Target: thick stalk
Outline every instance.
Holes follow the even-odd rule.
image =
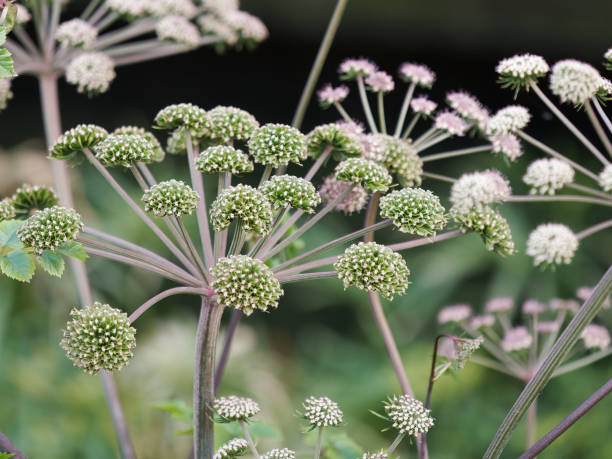
[[[537,397],[529,407],[527,413],[526,441],[526,447],[527,449],[534,444],[536,440],[537,430]]]
[[[316,280],[324,278],[337,277],[337,273],[334,271],[328,271],[324,272],[316,272],[312,273],[298,274],[290,276],[278,276],[278,279],[281,284],[291,283],[296,282],[308,280]]]
[[[445,152],[433,154],[421,158],[423,162],[435,161],[452,157],[460,156],[482,152],[490,151],[492,147],[489,145],[482,145],[484,146],[473,147]]]
[[[579,191],[606,199],[612,199],[612,195],[586,186],[574,183],[572,183],[565,185],[569,188]]]
[[[198,267],[203,276],[210,282],[209,276],[207,271],[201,258],[197,251],[181,217],[177,217],[176,222],[177,220],[178,225],[181,235]]]
[[[450,133],[446,132],[446,133],[436,136],[424,143],[420,143],[420,144],[414,146],[417,153],[419,153],[445,140],[451,137],[453,135]]]
[[[227,327],[225,338],[221,354],[217,366],[215,374],[214,388],[216,393],[220,384],[230,353],[231,345],[237,328],[242,317],[242,313],[239,309],[233,308],[230,321]]]
[[[358,75],[357,78],[358,91],[365,115],[369,126],[372,133],[376,133],[378,132],[370,106],[367,96],[363,79],[362,75]]]
[[[590,101],[588,99],[584,105],[588,116],[600,140],[604,146],[609,155],[612,155],[612,145],[606,134],[593,109]],[[606,157],[602,157],[602,161],[604,165],[611,164]]]
[[[194,459],[212,459],[214,452],[214,427],[213,414],[211,408],[214,401],[214,386],[215,354],[216,344],[220,321],[224,307],[202,296],[202,302],[196,337],[196,356],[194,374],[193,403],[194,423]]]
[[[399,137],[402,131],[403,127],[411,100],[416,86],[416,82],[411,82],[407,90],[401,109],[394,134],[395,137]]]
[[[245,421],[240,420],[239,423],[240,426],[252,452],[254,457],[257,459],[260,459],[260,456],[257,450],[254,442],[250,434],[246,425]]]
[[[315,445],[314,459],[319,459],[321,451],[322,438],[323,432],[323,427],[319,426],[318,429],[316,447]]]
[[[280,228],[269,235],[268,239],[257,253],[257,258],[262,258],[262,257],[283,235],[287,233],[291,227],[295,224],[304,213],[305,212],[301,210],[296,210],[287,220]],[[280,223],[284,217],[283,215],[279,221]]]
[[[301,96],[293,118],[292,125],[300,130],[305,113],[326,59],[333,41],[347,4],[349,0],[338,0],[322,41]]]
[[[530,381],[517,399],[499,428],[484,455],[484,459],[498,458],[509,440],[511,434],[528,408],[542,391],[551,378],[554,371],[562,362],[579,338],[584,327],[589,324],[601,309],[603,302],[612,292],[612,267],[610,267],[595,288],[592,294],[583,305],[561,335],[559,339],[550,351]]]
[[[612,354],[612,347],[609,347],[584,357],[563,365],[558,368],[552,375],[553,378],[576,370],[591,364],[608,356]]]

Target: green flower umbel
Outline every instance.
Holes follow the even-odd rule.
[[[163,161],[165,157],[165,153],[158,139],[152,133],[148,131],[143,128],[135,126],[121,126],[112,132],[113,135],[134,135],[139,136],[144,138],[151,144],[152,150],[151,161],[155,162],[159,162]]]
[[[152,212],[155,216],[160,217],[173,216],[180,217],[187,214],[191,214],[196,208],[200,199],[199,195],[192,188],[181,181],[171,180],[158,183],[145,192],[142,199],[145,205],[145,211]]]
[[[330,152],[338,161],[347,157],[357,157],[362,155],[364,151],[363,146],[356,135],[352,134],[340,125],[332,123],[318,126],[311,132],[307,135],[308,145],[308,154],[316,158],[321,155],[326,149],[331,148]]]
[[[343,418],[343,413],[340,409],[337,403],[326,397],[316,397],[310,396],[303,403],[304,411],[303,416],[308,422],[312,428],[323,427],[331,427],[341,425]]]
[[[248,143],[249,150],[256,163],[278,167],[282,165],[286,165],[290,162],[299,164],[307,157],[306,138],[300,131],[290,126],[279,124],[267,124],[260,127],[254,131]]]
[[[251,173],[254,169],[254,166],[247,154],[231,146],[220,145],[210,147],[203,151],[196,160],[196,166],[199,171],[203,173],[223,173],[227,172],[233,174]]]
[[[25,184],[18,188],[11,199],[15,210],[16,218],[26,218],[37,210],[42,210],[57,205],[59,201],[57,196],[51,188],[43,186],[34,186],[27,184]]]
[[[109,134],[104,128],[91,124],[81,124],[67,131],[61,136],[50,149],[49,154],[51,158],[61,160],[69,160],[74,158],[76,154],[82,151],[86,148],[91,148],[106,138]]]
[[[66,325],[60,345],[67,353],[68,358],[73,361],[74,365],[93,375],[101,371],[113,372],[120,369],[128,363],[133,354],[136,330],[131,326],[127,314],[106,304],[96,303],[83,309],[73,309],[70,314],[72,318]]]
[[[273,219],[272,208],[270,202],[262,192],[254,188],[247,185],[239,184],[239,185],[227,188],[219,194],[211,206],[210,215],[212,224],[215,231],[221,231],[227,228],[233,220],[239,219],[244,230],[260,235],[266,234],[270,229]]]
[[[118,166],[130,167],[137,162],[148,163],[152,161],[154,146],[145,137],[138,135],[109,135],[107,138],[100,142],[93,148],[97,159],[104,165],[109,167]]]
[[[247,316],[256,310],[267,311],[269,307],[276,308],[280,297],[283,293],[278,280],[270,269],[260,260],[243,255],[237,255],[226,258],[222,258],[211,270],[213,277],[212,287],[218,297],[219,303],[227,306],[234,307],[242,311]]]
[[[211,123],[209,114],[203,109],[195,105],[187,103],[182,103],[168,106],[159,111],[154,120],[154,128],[159,129],[169,129],[184,128],[188,129],[192,136],[198,138],[210,135]]]
[[[32,248],[36,254],[40,255],[47,250],[53,252],[60,246],[67,241],[74,240],[83,227],[80,215],[74,210],[59,206],[55,206],[35,212],[23,225],[18,231],[18,237],[25,247]]]
[[[333,266],[339,277],[343,282],[345,289],[351,286],[367,291],[379,293],[388,299],[392,299],[395,294],[403,294],[409,283],[408,278],[410,272],[403,258],[387,247],[373,242],[364,243],[360,242],[349,247]]]
[[[472,209],[467,212],[451,212],[452,217],[460,226],[462,232],[474,231],[480,234],[484,242],[487,249],[503,255],[512,255],[515,251],[514,245],[510,228],[507,221],[498,211],[487,206],[482,206]]]
[[[270,179],[262,184],[260,189],[268,198],[275,209],[288,207],[297,208],[309,213],[313,213],[315,207],[319,205],[322,200],[313,185],[305,179],[289,175],[283,175],[281,176],[274,176]]]
[[[424,236],[433,236],[446,225],[445,210],[442,206],[438,197],[430,191],[417,188],[405,188],[401,190],[393,192],[381,198],[380,203],[380,216],[385,219],[391,218],[399,231]]]
[[[208,112],[211,123],[210,138],[221,143],[227,143],[235,140],[240,141],[245,141],[249,139],[253,133],[259,126],[257,120],[249,113],[243,110],[233,107],[223,106],[217,106]]]
[[[335,171],[335,179],[358,184],[369,190],[383,192],[387,191],[392,182],[392,178],[385,167],[374,161],[363,158],[350,158],[338,164]]]
[[[15,208],[11,199],[10,198],[6,198],[0,201],[0,221],[7,220],[15,218],[16,214]]]

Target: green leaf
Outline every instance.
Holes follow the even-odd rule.
[[[17,13],[17,8],[13,3],[8,3],[5,5],[5,9],[0,11],[0,18],[4,15],[4,20],[0,24],[0,45],[4,44],[6,40],[6,37],[13,28],[15,24]]]
[[[56,249],[56,253],[70,257],[75,258],[81,261],[85,261],[89,257],[81,243],[74,241],[67,241],[61,245]]]
[[[41,256],[35,257],[41,267],[49,274],[56,277],[61,277],[63,273],[65,268],[65,264],[64,260],[60,255],[46,251]]]
[[[189,406],[182,400],[176,399],[158,403],[152,406],[155,408],[169,413],[172,418],[177,420],[188,424],[192,424],[193,420],[193,409]]]
[[[0,79],[10,78],[17,76],[17,73],[15,72],[14,65],[10,52],[6,49],[2,48],[0,51]]]
[[[34,262],[28,254],[19,250],[14,250],[0,259],[0,268],[3,273],[10,278],[23,282],[29,282],[34,274],[35,268]]]
[[[325,434],[326,440],[330,447],[332,448],[326,449],[326,456],[331,459],[343,459],[341,458],[351,459],[357,457],[361,457],[363,450],[361,447],[344,432],[338,432],[330,429]]]
[[[16,235],[18,230],[24,222],[19,220],[8,220],[0,222],[0,246],[7,246],[14,249],[22,249],[23,245]]]
[[[11,453],[0,453],[0,459],[9,459],[15,456],[15,454]]]

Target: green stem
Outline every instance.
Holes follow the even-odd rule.
[[[378,132],[370,106],[367,96],[363,79],[362,75],[358,75],[357,78],[358,91],[365,115],[369,126],[372,133],[376,133]]]
[[[353,121],[352,119],[343,107],[340,102],[335,102],[334,105],[337,110],[343,119],[348,123],[352,123]]]
[[[317,439],[316,445],[314,453],[314,459],[319,459],[321,451],[322,438],[323,432],[323,427],[319,426],[318,428]]]
[[[609,155],[612,155],[612,145],[598,119],[592,107],[591,103],[588,99],[584,105],[588,116],[597,134]],[[602,156],[600,159],[604,165],[610,164],[609,160]]]
[[[422,162],[427,162],[434,161],[442,159],[476,153],[490,151],[492,147],[489,145],[483,145],[483,146],[461,149],[439,153],[429,155],[422,158]]]
[[[536,440],[537,430],[537,397],[528,408],[527,417],[526,440],[526,448],[528,448],[534,444]]]
[[[607,357],[612,354],[612,346],[607,348],[591,354],[587,356],[573,361],[567,364],[561,366],[553,372],[552,376],[553,378],[576,370],[600,360]]]
[[[394,452],[397,447],[401,442],[403,439],[405,435],[405,433],[398,433],[398,434],[394,440],[385,453],[386,456],[388,457]]]
[[[253,441],[251,436],[246,425],[245,421],[239,420],[239,423],[245,437],[253,454],[256,459],[260,459],[260,456]]]
[[[377,96],[378,102],[378,109],[380,129],[381,133],[385,134],[387,133],[385,117],[384,106],[384,93],[381,91],[379,91]]]
[[[581,240],[587,237],[605,229],[612,227],[612,219],[610,219],[586,229],[576,234],[577,240]]]
[[[401,109],[394,134],[395,137],[399,137],[402,131],[403,127],[408,111],[410,102],[412,98],[414,91],[416,87],[416,82],[412,82],[408,87]]]
[[[514,195],[509,197],[504,201],[509,202],[578,202],[588,204],[595,204],[612,207],[612,200],[607,200],[582,196],[576,195],[561,195],[547,196],[525,195]]]
[[[410,123],[402,135],[402,139],[407,139],[412,131],[416,125],[421,116],[421,113],[416,113],[413,117]]]

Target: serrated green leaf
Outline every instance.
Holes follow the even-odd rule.
[[[21,249],[24,247],[16,235],[18,230],[24,222],[19,220],[6,220],[1,222],[0,223],[0,247],[5,246],[15,249]]]
[[[14,250],[0,259],[0,270],[8,277],[23,282],[29,282],[33,276],[36,268],[31,256],[20,250]]]
[[[6,37],[13,28],[15,24],[16,20],[17,12],[17,8],[13,3],[9,3],[5,5],[5,7],[0,13],[0,17],[4,16],[3,20],[0,24],[0,45],[4,44],[6,40]]]
[[[17,75],[14,69],[14,64],[10,52],[6,49],[2,48],[0,51],[0,79],[10,78],[17,76]]]
[[[67,241],[58,247],[55,252],[59,254],[74,258],[84,262],[89,257],[85,249],[81,243],[74,241]]]
[[[56,277],[61,277],[63,273],[65,268],[65,264],[64,260],[60,255],[46,251],[41,256],[35,257],[40,266],[49,274]]]

